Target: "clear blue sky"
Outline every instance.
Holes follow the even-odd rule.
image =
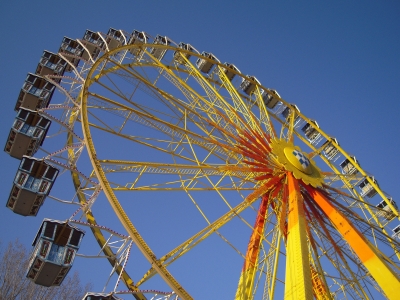
[[[192,44],[200,51],[212,52],[222,61],[232,62],[244,73],[256,76],[263,85],[276,89],[284,99],[297,105],[306,116],[316,120],[325,132],[337,138],[340,144],[346,151],[355,155],[364,169],[374,175],[383,190],[389,194],[398,202],[400,198],[398,179],[400,172],[399,143],[400,135],[399,117],[400,105],[400,3],[396,1],[253,1],[99,1],[1,1],[0,6],[0,25],[3,30],[0,52],[1,64],[0,82],[3,104],[0,121],[0,136],[4,145],[15,115],[14,106],[27,72],[34,72],[43,50],[57,51],[63,36],[81,39],[86,29],[105,32],[111,27],[130,32],[134,29],[143,30],[153,35],[160,34],[168,36],[176,42],[184,41]],[[4,207],[19,163],[2,151],[1,156],[1,198],[4,206],[0,209],[0,239],[3,244],[18,237],[25,245],[30,245],[43,218],[66,219],[74,209],[67,212],[59,205],[48,199],[36,218],[25,218],[14,214]],[[107,264],[93,260],[77,258],[73,270],[78,270],[85,279],[93,281],[96,289],[100,290],[110,269]],[[199,272],[199,283],[192,279],[187,289],[199,300],[211,291],[219,291],[218,279],[204,284],[200,277],[208,276]],[[87,238],[83,251],[89,254],[98,252],[93,239]],[[239,278],[240,269],[234,274],[226,274],[226,278]],[[195,267],[197,263],[188,259],[186,263]],[[219,272],[220,280],[225,281],[224,272]],[[235,289],[236,281],[232,281],[231,294]],[[168,242],[160,236],[160,243]]]

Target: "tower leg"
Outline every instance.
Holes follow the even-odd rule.
[[[317,189],[310,186],[304,185],[310,195],[327,216],[351,247],[385,293],[389,299],[399,299],[400,291],[400,281],[398,277],[380,255],[378,251],[339,210],[334,207],[326,196]]]
[[[285,300],[290,299],[296,300],[303,299],[313,299],[312,284],[309,259],[309,253],[307,245],[307,235],[305,215],[304,210],[303,199],[300,193],[298,181],[293,177],[292,173],[288,172],[288,182],[289,206],[288,221],[287,238],[286,253],[287,251],[286,264],[285,291]]]

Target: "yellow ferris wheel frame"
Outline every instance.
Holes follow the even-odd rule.
[[[123,46],[108,52],[94,62],[86,77],[80,96],[80,106],[82,127],[85,143],[93,169],[108,200],[121,223],[153,268],[182,299],[192,299],[189,294],[168,271],[163,263],[163,259],[158,259],[141,236],[120,204],[101,166],[104,161],[97,157],[96,148],[91,136],[91,125],[88,114],[88,98],[91,94],[89,87],[103,76],[120,68],[129,67],[116,63],[114,68],[99,70],[104,63],[119,52],[134,49],[139,49],[152,59],[153,66],[173,75],[171,70],[144,49],[151,47],[161,48],[195,56],[201,57],[189,51],[167,45],[143,44]],[[299,179],[304,183],[303,188],[311,194],[316,193],[314,200],[321,202],[320,206],[327,209],[326,214],[341,224],[347,220],[341,213],[334,209],[336,215],[331,217],[332,208],[324,194],[319,193],[317,188],[323,185],[323,175],[316,164],[312,163],[312,170],[307,174],[298,172],[298,167],[291,157],[285,154],[285,149],[289,147],[294,148],[296,147],[290,142],[295,134],[294,125],[294,111],[288,126],[288,136],[275,139],[271,142],[272,154],[276,159],[277,164],[284,166],[288,187],[288,209],[289,213],[288,222],[288,228],[296,228],[298,236],[293,233],[286,244],[294,244],[289,249],[304,249],[306,242],[307,230],[305,226],[304,213],[298,183]],[[364,247],[360,251],[366,251],[372,255],[361,262],[371,265],[370,272],[390,299],[394,299],[399,289],[399,283],[397,275],[388,267],[381,253],[366,241]],[[304,261],[304,254],[293,253],[296,266],[301,265],[300,271],[293,277],[288,277],[285,293],[285,299],[310,299],[313,294],[312,279],[313,269],[308,261]],[[233,209],[227,214],[208,226],[205,230],[215,230],[230,220],[229,214],[237,214],[256,201],[258,197],[273,190],[272,179],[264,179],[255,184],[255,190],[263,184],[267,186],[260,195],[251,195],[241,204]],[[251,299],[252,283],[246,282],[244,290],[239,282],[237,298]],[[399,214],[391,202],[374,181],[369,180],[371,185],[385,201],[397,218]],[[334,145],[344,157],[353,163],[363,177],[370,178],[339,145]],[[260,129],[256,119],[250,112],[247,117],[248,127],[256,131]],[[246,107],[241,96],[233,88],[230,92],[238,106]],[[309,155],[311,163],[314,155],[318,155],[318,149],[311,145],[301,136],[297,134],[296,137],[309,145],[312,150]],[[374,218],[379,225],[378,220],[368,204],[359,195],[359,200],[365,208]],[[232,172],[239,171],[233,166],[220,167],[212,169],[223,172]],[[332,169],[334,174],[340,174],[336,167],[328,160],[321,155],[322,160]],[[266,108],[260,100],[259,108],[266,116],[267,123],[270,117]],[[289,278],[306,279],[305,283],[291,282]],[[240,281],[244,282],[244,277],[254,279],[254,275],[243,273]],[[351,183],[342,176],[340,180],[351,189]],[[256,92],[259,98],[264,87],[257,85]],[[324,292],[321,292],[321,298],[330,298],[325,286]],[[233,119],[233,124],[237,124],[234,111],[227,111]],[[320,129],[316,128],[319,133],[328,140],[331,138]],[[286,275],[296,268],[288,263]],[[365,240],[356,229],[354,235],[361,240]],[[194,67],[190,69],[198,77],[202,76]],[[297,294],[292,291],[300,285],[301,294]],[[295,112],[307,122],[312,121],[298,112]],[[224,66],[218,62],[212,61],[220,70]],[[253,231],[259,236],[263,229],[259,228]],[[181,55],[186,64],[191,64],[185,56]],[[280,98],[279,100],[289,108],[289,104]],[[270,133],[274,134],[273,124],[269,122],[272,128]],[[226,82],[226,78],[222,76],[221,80]],[[185,87],[186,83],[181,81],[181,85]],[[237,75],[243,76],[238,72],[233,71]],[[382,267],[388,271],[381,272]],[[349,224],[346,230],[353,227]],[[208,169],[204,165],[200,169]],[[372,261],[366,261],[373,256]],[[212,88],[211,84],[205,88]],[[219,98],[221,102],[226,100]],[[323,282],[319,285],[324,286]]]

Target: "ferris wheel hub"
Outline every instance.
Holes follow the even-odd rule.
[[[284,149],[284,153],[288,161],[299,170],[304,173],[309,175],[313,173],[313,171],[312,166],[310,161],[305,154],[294,147],[285,147]]]
[[[271,142],[272,153],[276,158],[277,162],[280,163],[285,170],[291,172],[295,178],[301,180],[305,183],[313,186],[318,187],[322,186],[323,182],[323,178],[321,172],[319,168],[313,160],[308,157],[308,155],[301,151],[300,147],[296,146],[291,142],[283,139],[273,139]]]

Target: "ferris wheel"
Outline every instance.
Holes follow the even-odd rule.
[[[211,52],[201,52],[188,43],[176,43],[167,37],[135,30],[131,33],[111,28],[107,33],[86,31],[82,40],[64,37],[58,54],[45,50],[35,73],[29,73],[19,95],[16,107],[17,115],[4,150],[21,161],[7,204],[17,214],[36,216],[46,197],[77,205],[68,221],[45,220],[35,241],[43,237],[48,240],[37,243],[27,276],[38,283],[49,259],[51,243],[70,247],[54,279],[48,285],[59,285],[71,266],[84,234],[80,227],[89,227],[104,255],[108,259],[119,282],[123,282],[136,299],[146,299],[143,286],[157,285],[160,277],[180,299],[193,299],[184,283],[196,281],[201,286],[202,268],[209,270],[223,269],[230,279],[232,270],[236,268],[235,283],[221,278],[217,285],[235,287],[227,297],[242,299],[367,299],[379,296],[395,300],[400,289],[400,237],[399,212],[395,201],[380,188],[377,179],[363,170],[355,156],[346,152],[336,139],[324,132],[315,121],[302,114],[297,106],[286,101],[274,90],[259,82],[255,76],[245,75],[232,63],[223,63]],[[49,192],[59,181],[72,179],[72,200]],[[128,260],[131,251],[138,251],[135,260]],[[105,198],[112,210],[102,203]],[[220,261],[211,258],[219,254]],[[223,266],[224,257],[229,263]]]

